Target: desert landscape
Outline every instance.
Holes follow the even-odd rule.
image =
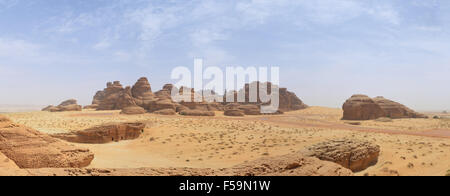
[[[450,176],[450,93],[448,89],[450,69],[450,1],[438,0],[427,1],[293,0],[272,1],[266,0],[143,0],[135,1],[113,0],[44,1],[0,0],[0,40],[0,172],[0,176],[185,176],[213,176],[211,182],[186,184],[173,191],[198,191],[206,186],[211,190],[219,176],[263,176],[263,181],[275,176]],[[273,180],[272,190],[302,189]],[[227,187],[214,186],[220,192]]]
[[[167,85],[160,91],[152,92],[148,78],[141,78],[131,87],[122,87],[119,82],[108,83],[106,88],[95,95],[92,105],[81,107],[73,99],[56,106],[45,107],[43,111],[8,113],[2,115],[0,133],[0,175],[182,175],[186,176],[199,175],[213,176],[232,175],[317,175],[321,176],[338,175],[373,176],[449,176],[450,164],[450,115],[443,113],[417,113],[402,105],[383,98],[381,102],[363,95],[355,95],[345,102],[343,109],[305,105],[296,95],[284,89],[280,90],[280,99],[284,100],[277,114],[267,115],[259,114],[258,109],[263,103],[245,103],[189,102],[175,103],[167,94],[172,85]],[[192,98],[198,94],[193,90]]]

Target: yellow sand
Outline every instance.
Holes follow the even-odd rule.
[[[381,146],[381,154],[376,165],[356,175],[445,175],[450,168],[450,139],[442,138],[365,132],[339,127],[349,122],[339,120],[342,116],[342,110],[322,107],[312,107],[305,110],[292,112],[279,116],[224,117],[219,111],[216,117],[200,117],[162,116],[150,114],[128,116],[119,114],[119,111],[91,111],[58,113],[38,112],[8,114],[7,116],[17,123],[26,125],[46,133],[58,133],[83,129],[109,122],[124,122],[143,121],[148,122],[149,126],[142,137],[136,140],[107,144],[98,145],[76,144],[91,149],[95,154],[95,158],[90,167],[101,168],[177,167],[212,168],[230,167],[237,164],[267,156],[281,155],[299,151],[307,146],[330,139],[344,138],[345,137],[369,140]],[[404,131],[417,131],[449,127],[449,121],[432,119],[402,119],[391,122],[363,121],[361,126]]]

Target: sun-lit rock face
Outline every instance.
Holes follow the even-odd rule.
[[[16,163],[21,168],[79,168],[88,166],[94,158],[94,154],[87,149],[74,146],[63,142],[57,139],[33,129],[20,125],[18,125],[10,121],[5,120],[0,123],[0,152]]]

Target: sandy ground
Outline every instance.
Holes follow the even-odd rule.
[[[433,175],[444,176],[450,168],[450,120],[442,119],[401,119],[390,122],[366,121],[359,121],[360,125],[350,125],[355,121],[341,121],[342,110],[338,109],[319,107],[312,107],[305,110],[297,111],[278,116],[225,117],[219,112],[216,117],[200,117],[162,116],[150,114],[128,116],[119,114],[119,111],[92,111],[56,113],[40,112],[15,113],[6,115],[17,123],[26,125],[46,133],[58,133],[83,129],[109,122],[125,122],[144,121],[148,123],[145,133],[137,140],[98,145],[76,144],[91,149],[95,154],[95,158],[90,167],[95,168],[121,168],[166,167],[219,168],[228,167],[267,156],[282,155],[298,151],[310,145],[330,139],[346,138],[353,138],[369,140],[381,146],[381,152],[378,164],[356,175]]]

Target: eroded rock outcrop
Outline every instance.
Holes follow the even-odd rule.
[[[355,172],[363,171],[367,168],[376,164],[380,153],[380,147],[367,141],[358,140],[350,139],[342,139],[338,140],[332,140],[320,143],[307,148],[300,152],[306,156],[315,157],[321,160],[334,162],[338,164]]]
[[[178,112],[185,110],[202,111],[206,112],[217,111],[225,111],[224,107],[229,102],[222,102],[222,98],[225,101],[228,96],[233,96],[236,104],[237,103],[243,106],[240,109],[247,115],[261,115],[260,107],[271,103],[269,102],[264,102],[259,99],[259,86],[263,83],[255,82],[247,85],[240,91],[244,96],[244,102],[240,103],[236,100],[238,92],[229,92],[222,96],[217,94],[211,90],[206,90],[198,92],[191,88],[185,87],[177,88],[171,84],[164,85],[163,89],[154,93],[152,91],[151,86],[147,78],[142,77],[134,84],[132,88],[127,87],[125,88],[117,81],[113,83],[108,83],[106,88],[102,91],[98,91],[94,97],[92,108],[97,108],[97,110],[120,110],[125,108],[138,106],[151,113],[156,111],[172,109]],[[279,111],[274,114],[280,114],[285,111],[289,111],[303,109],[308,107],[293,93],[284,88],[280,88],[280,92],[274,95],[280,97],[280,104]],[[257,88],[256,100],[253,100],[250,91],[253,86]],[[265,83],[268,87],[268,92],[270,95],[272,83]],[[179,93],[177,97],[172,97],[172,90]]]
[[[60,105],[56,106],[52,106],[52,105],[45,107],[47,108],[42,109],[42,111],[57,112],[75,111],[80,111],[82,110],[82,106],[77,104],[77,102],[75,99],[71,99],[63,102]]]
[[[122,140],[130,140],[138,138],[143,132],[146,125],[143,123],[112,123],[87,129],[82,131],[78,131],[69,133],[55,134],[51,136],[70,142],[77,143],[99,144],[103,144],[113,142],[118,142]]]
[[[146,110],[144,108],[137,106],[128,106],[130,107],[126,107],[122,109],[121,114],[133,115],[142,114],[146,113]]]
[[[371,98],[365,95],[354,95],[344,103],[343,108],[344,111],[343,120],[372,120],[377,119],[382,117],[393,118],[426,118],[426,116],[413,111],[405,106],[393,101],[386,99],[382,97]]]
[[[79,168],[88,166],[94,158],[94,154],[87,149],[77,147],[65,143],[46,134],[41,133],[33,129],[20,125],[18,125],[10,121],[0,122],[0,152],[1,152],[10,159],[14,161],[19,168]]]
[[[343,120],[368,120],[380,118],[385,116],[384,112],[381,108],[374,100],[369,97],[365,95],[354,95],[344,103],[343,107],[344,113]]]
[[[416,112],[409,108],[399,103],[387,99],[383,97],[380,96],[373,99],[381,108],[384,112],[386,117],[394,119],[401,118],[427,118],[427,116]]]

